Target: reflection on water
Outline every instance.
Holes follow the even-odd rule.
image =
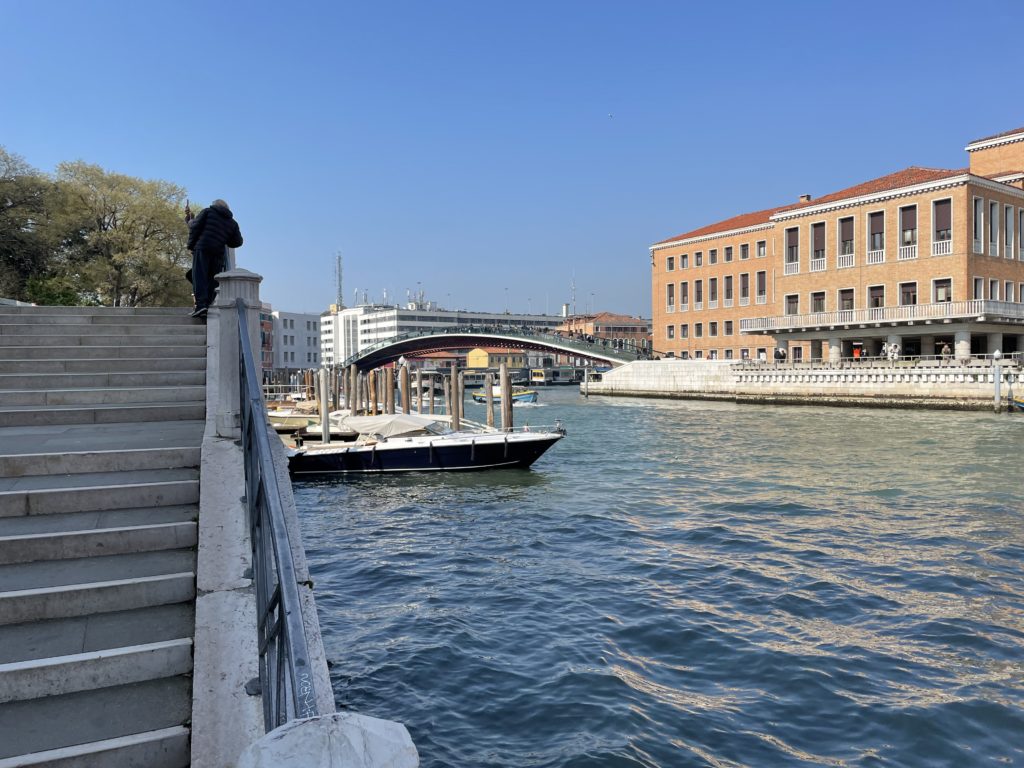
[[[516,412],[517,423],[563,420],[570,433],[529,471],[393,476],[298,483],[295,487],[339,706],[407,723],[426,766],[976,765],[1024,762],[1024,605],[1022,493],[1018,476],[1024,419],[980,413],[739,406],[729,403],[583,398],[573,389],[545,389],[542,410]],[[467,417],[483,421],[483,407],[467,403]]]

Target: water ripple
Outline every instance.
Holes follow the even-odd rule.
[[[407,723],[425,766],[604,768],[623,766],[949,766],[1024,763],[1024,521],[1018,462],[1024,420],[983,414],[751,407],[720,403],[582,398],[567,390],[545,390],[545,408],[529,412],[529,420],[564,420],[570,434],[530,470],[296,483],[295,488],[338,706]]]

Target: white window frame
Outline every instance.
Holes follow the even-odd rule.
[[[985,254],[985,239],[986,235],[985,218],[986,207],[984,198],[975,195],[972,199],[972,249],[975,254]]]
[[[1004,254],[1005,258],[1013,259],[1015,254],[1016,247],[1015,238],[1015,224],[1014,207],[1011,205],[1004,205],[1003,216],[1003,240]]]
[[[950,302],[952,301],[953,289],[953,278],[952,275],[936,277],[931,280],[931,303],[948,303],[946,302],[942,302],[937,298],[936,293],[937,283],[940,282],[949,281],[950,291]]]
[[[997,200],[988,201],[988,227],[987,231],[988,249],[988,255],[995,257],[999,256],[1000,235],[999,216],[1000,204]]]
[[[972,300],[984,300],[986,291],[986,282],[984,277],[976,276],[972,278]]]
[[[932,201],[931,210],[931,228],[930,239],[932,243],[932,256],[950,255],[952,252],[952,246],[955,229],[954,225],[955,213],[952,198],[946,197],[937,199]],[[941,241],[937,240],[936,217],[935,210],[938,203],[948,201],[950,212],[950,236],[949,240]]]
[[[999,278],[990,278],[988,281],[988,289],[986,295],[986,300],[996,301],[1000,300],[999,295],[1001,286]]]

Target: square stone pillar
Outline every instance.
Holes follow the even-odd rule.
[[[240,418],[238,318],[236,300],[241,298],[245,307],[245,321],[256,368],[255,376],[260,377],[261,353],[259,315],[259,286],[263,277],[244,269],[234,269],[216,274],[219,286],[216,298],[208,313],[208,342],[211,348],[208,357],[207,383],[208,397],[207,404],[208,418],[213,415],[217,436],[236,439],[241,435]]]

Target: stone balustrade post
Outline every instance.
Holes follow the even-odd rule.
[[[841,362],[842,350],[841,340],[838,337],[828,338],[828,345],[829,363],[833,365],[837,365]]]
[[[958,361],[965,361],[970,359],[971,355],[971,333],[968,331],[955,331],[955,356]]]
[[[208,398],[208,414],[212,413],[215,423],[216,435],[237,440],[240,435],[238,318],[235,306],[237,298],[244,300],[247,328],[257,370],[261,365],[261,353],[259,311],[260,306],[259,291],[262,276],[244,269],[232,269],[215,275],[219,285],[217,296],[207,315],[209,343],[211,347],[208,363],[208,388],[213,390]]]

